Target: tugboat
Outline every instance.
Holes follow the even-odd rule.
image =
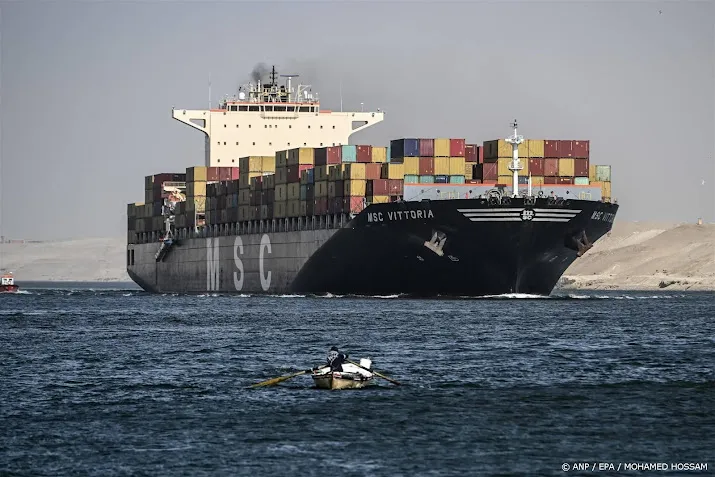
[[[19,291],[19,287],[14,283],[14,277],[12,273],[6,273],[1,276],[0,281],[0,293],[15,293]]]

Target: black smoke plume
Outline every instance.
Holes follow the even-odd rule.
[[[269,72],[269,69],[267,65],[263,63],[258,63],[253,69],[251,73],[251,77],[254,83],[256,83],[259,81],[263,81],[266,76]]]

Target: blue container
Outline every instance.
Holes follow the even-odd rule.
[[[300,200],[304,201],[307,200],[307,185],[304,184],[300,186]]]
[[[342,145],[342,162],[356,162],[356,145]]]
[[[391,144],[391,157],[419,157],[419,139],[411,138],[404,138],[402,139],[392,140],[390,144]]]
[[[415,175],[405,175],[404,178],[404,183],[419,183],[420,177],[421,176]]]
[[[448,183],[449,181],[449,176],[445,175],[437,175],[435,176],[434,177],[434,183]]]
[[[589,179],[588,177],[575,177],[574,180],[574,184],[577,185],[588,185],[590,184]]]
[[[458,184],[463,184],[465,183],[465,179],[464,175],[453,175],[449,176],[449,183]]]
[[[314,169],[312,168],[306,170],[307,181],[309,184],[313,184],[314,182]],[[301,199],[304,200],[306,199]]]
[[[422,183],[428,183],[430,184],[435,182],[435,177],[432,175],[423,175],[419,177],[419,182]]]
[[[528,177],[526,176],[518,176],[518,183],[521,185],[528,185]]]

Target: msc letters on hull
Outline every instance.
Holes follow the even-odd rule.
[[[219,238],[207,238],[207,291],[217,291],[221,289],[220,280],[220,255]],[[240,236],[236,236],[233,246],[233,255],[235,270],[233,273],[233,283],[236,291],[242,291],[245,282],[244,267],[241,257],[244,253],[244,245]],[[272,249],[270,239],[267,234],[263,234],[260,244],[259,253],[259,271],[262,290],[267,292],[270,288],[272,273],[269,269],[266,274],[265,267],[265,253],[272,253]]]

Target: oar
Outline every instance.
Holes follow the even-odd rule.
[[[348,362],[358,367],[378,376],[396,385],[400,385],[402,384],[398,382],[381,374],[374,370],[366,368],[355,362],[350,360],[345,360]]]
[[[305,370],[288,375],[269,379],[249,386],[249,388],[263,387],[275,385],[295,377],[313,372],[310,368],[309,370]]]

